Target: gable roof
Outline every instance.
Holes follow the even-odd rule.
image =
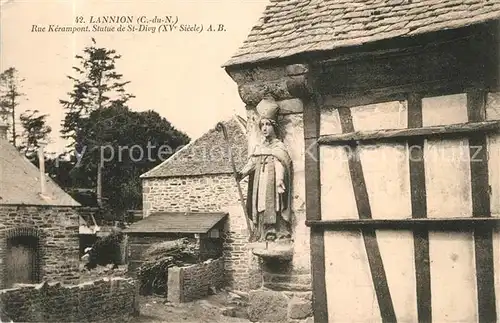
[[[185,176],[217,174],[227,174],[233,172],[231,163],[228,152],[227,145],[222,132],[218,130],[214,127],[206,133],[191,142],[162,163],[139,177],[144,178],[155,178]],[[242,126],[239,121],[235,119],[231,119],[223,122],[227,130],[228,137],[230,138],[232,151],[236,167],[239,169],[247,162],[248,140]]]
[[[128,228],[122,231],[126,233],[206,233],[209,231],[224,218],[227,216],[227,213],[218,212],[214,213],[182,212],[156,212],[158,213],[153,213],[147,217],[132,224]]]
[[[261,18],[251,31],[248,37],[240,48],[224,66],[256,62],[287,57],[302,53],[331,50],[342,47],[356,46],[384,39],[412,36],[436,31],[463,27],[500,18],[500,2],[496,0],[489,1],[481,0],[369,0],[271,0]]]
[[[12,145],[7,140],[0,138],[0,205],[39,205],[62,206],[79,206],[81,205],[62,189],[49,177],[45,175],[45,193],[42,197],[40,194],[41,187],[40,180],[40,170],[26,158]]]

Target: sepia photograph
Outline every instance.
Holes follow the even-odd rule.
[[[0,322],[251,322],[330,323],[500,323],[500,0],[0,0]]]

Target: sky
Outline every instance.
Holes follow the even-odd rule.
[[[59,0],[1,0],[0,15],[0,67],[1,71],[14,66],[24,80],[22,90],[26,95],[21,101],[18,109],[19,114],[26,110],[37,110],[48,115],[48,123],[52,128],[51,142],[47,151],[62,152],[66,143],[60,137],[60,125],[65,113],[58,99],[66,99],[73,85],[66,75],[73,75],[72,68],[79,62],[73,57],[82,53],[84,47],[91,44],[91,36],[96,40],[97,45],[116,50],[122,57],[116,63],[117,71],[123,75],[123,80],[130,82],[125,89],[137,97],[129,101],[130,108],[135,111],[154,110],[171,122],[173,126],[195,139],[214,126],[219,121],[227,119],[236,114],[245,116],[244,104],[239,97],[236,84],[221,66],[232,56],[242,44],[268,4],[268,0],[165,0],[147,1],[133,0],[125,1]],[[77,33],[47,32],[32,32],[33,24],[48,29],[48,25],[73,26],[79,15],[89,22],[91,16],[96,17],[106,15],[132,15],[136,19],[140,16],[152,17],[174,16],[178,18],[178,25],[204,24],[205,28],[210,24],[224,24],[225,32],[204,33],[182,32],[165,33],[137,32],[83,32]]]

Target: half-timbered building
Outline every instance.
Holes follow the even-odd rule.
[[[244,43],[224,67],[237,84],[240,97],[246,105],[250,122],[257,104],[265,97],[272,97],[280,104],[285,143],[289,144],[295,164],[294,194],[296,215],[293,268],[310,268],[312,279],[314,322],[496,322],[500,316],[500,139],[499,37],[500,2],[481,0],[454,1],[416,0],[385,1],[275,0],[270,3]],[[310,264],[298,255],[305,245],[310,249]],[[305,213],[300,206],[303,198],[305,203]]]

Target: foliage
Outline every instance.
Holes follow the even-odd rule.
[[[94,39],[92,37],[93,45],[84,48],[83,55],[76,55],[75,58],[80,62],[80,66],[74,66],[73,69],[77,76],[67,76],[73,83],[73,91],[68,93],[69,99],[59,101],[67,111],[62,126],[61,132],[64,139],[73,139],[73,144],[78,145],[82,135],[80,132],[81,128],[86,124],[86,120],[81,120],[92,112],[98,109],[107,108],[113,106],[124,107],[128,100],[135,96],[126,92],[124,86],[130,82],[125,82],[121,81],[123,74],[118,74],[115,70],[115,63],[121,56],[117,54],[115,50],[111,50],[101,47],[97,47]]]
[[[73,187],[84,188],[97,188],[97,171],[101,165],[103,200],[118,213],[128,209],[139,208],[142,204],[142,190],[139,176],[170,156],[176,149],[189,141],[189,137],[176,129],[164,118],[154,111],[135,112],[130,110],[126,103],[134,96],[126,92],[124,88],[129,82],[122,81],[122,75],[116,72],[115,63],[121,57],[115,51],[97,46],[94,40],[93,45],[85,48],[82,55],[77,55],[80,66],[73,68],[77,77],[68,76],[73,82],[73,90],[67,99],[60,101],[65,109],[65,116],[62,126],[62,137],[71,140],[70,148],[72,152],[69,161],[74,167],[67,176],[61,176],[60,181],[71,182]],[[158,158],[158,153],[161,145],[169,145],[171,152]]]
[[[25,94],[21,92],[20,93],[24,79],[20,78],[17,68],[11,67],[0,73],[0,117],[10,115],[10,122],[6,117],[6,121],[11,124],[9,130],[11,138],[10,141],[15,147],[17,143],[16,141],[19,136],[16,130],[16,109],[19,104],[19,98],[25,95]]]
[[[124,236],[123,232],[119,230],[114,230],[110,235],[103,237],[99,237],[97,241],[93,244],[92,249],[89,254],[89,261],[85,267],[88,269],[94,269],[99,265],[104,266],[108,264],[113,264],[116,266],[120,264],[121,260],[121,251],[120,246]]]
[[[23,152],[28,159],[33,160],[36,155],[37,148],[41,142],[48,143],[49,138],[48,137],[52,130],[50,126],[46,125],[46,120],[47,114],[40,115],[38,110],[32,111],[28,110],[21,114],[20,118],[23,129],[23,140],[19,148],[20,151]]]
[[[149,294],[151,293],[164,294],[167,289],[168,268],[176,266],[182,266],[187,263],[196,263],[199,255],[195,242],[189,241],[186,237],[182,239],[155,244],[146,250],[143,255],[145,260],[138,269],[137,276],[140,282],[140,290],[142,294]]]
[[[174,150],[188,142],[188,137],[174,128],[168,121],[157,113],[152,111],[140,112],[135,112],[125,107],[111,107],[106,109],[100,109],[90,113],[86,126],[82,128],[83,137],[81,143],[86,148],[82,151],[81,160],[72,171],[72,178],[79,178],[80,187],[95,187],[97,183],[97,168],[102,164],[103,196],[111,207],[118,211],[140,208],[142,204],[142,188],[139,176],[152,168],[170,156]],[[172,151],[162,155],[165,150],[161,151],[163,145],[172,147]],[[99,143],[104,143],[96,149],[92,149]]]

